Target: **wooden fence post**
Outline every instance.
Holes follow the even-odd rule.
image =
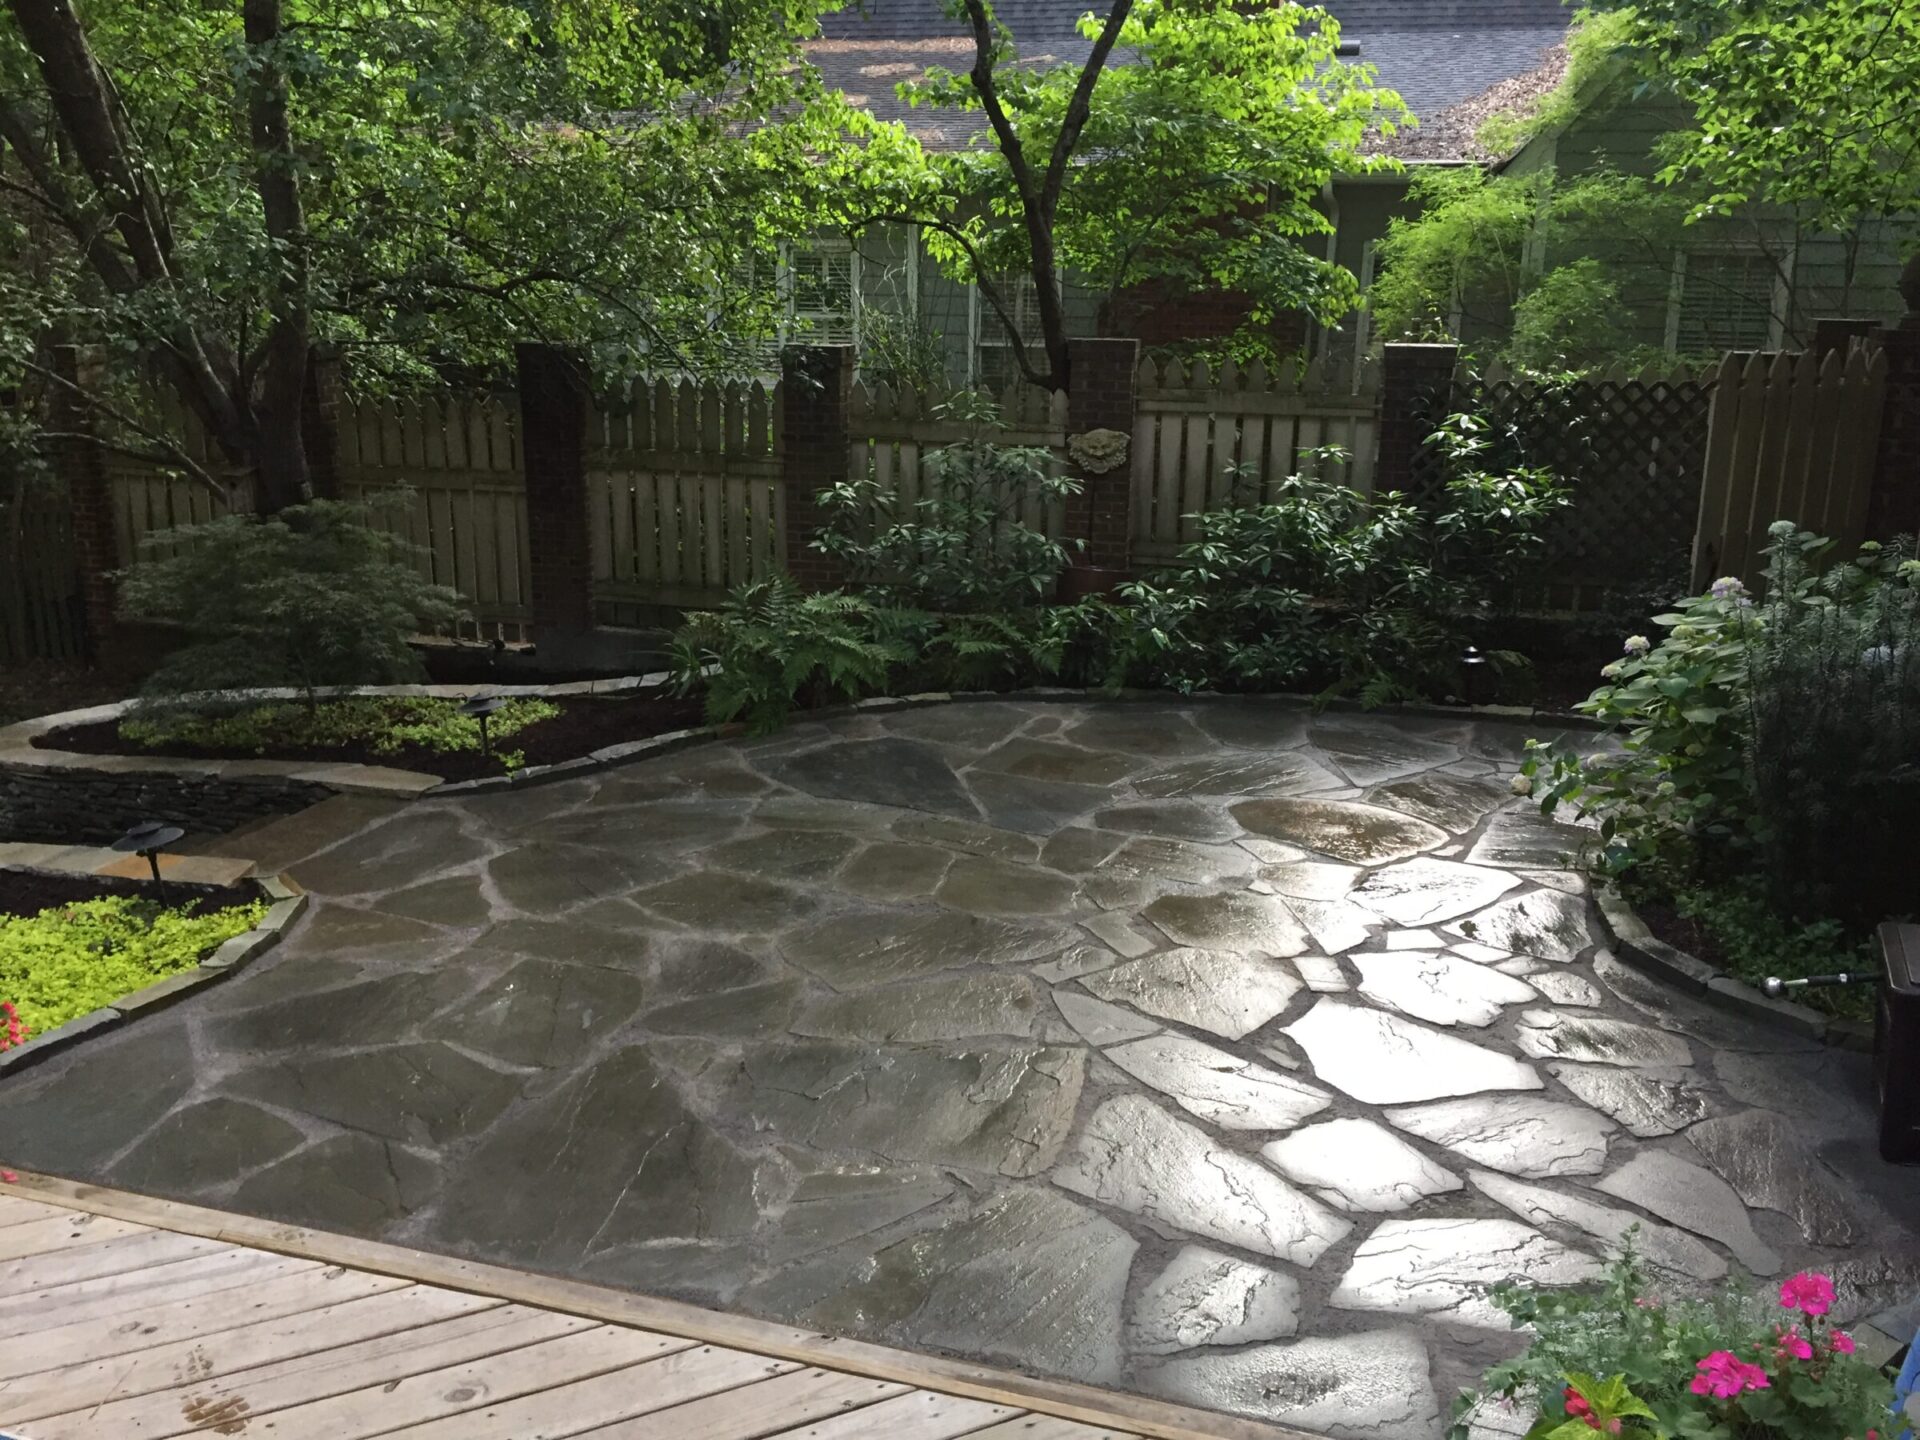
[[[96,379],[95,368],[75,346],[61,346],[54,353],[54,374],[59,378],[52,395],[51,428],[63,435],[52,444],[51,465],[66,490],[71,511],[74,553],[76,559],[88,658],[98,663],[111,650],[115,634],[116,590],[112,574],[118,567],[112,496],[105,453],[91,438],[95,421],[83,391]]]
[[[1070,564],[1083,574],[1067,581],[1069,597],[1109,588],[1127,579],[1131,561],[1130,549],[1133,470],[1131,453],[1110,468],[1098,473],[1075,461],[1072,466],[1083,487],[1079,494],[1066,498],[1062,531],[1067,538],[1084,540],[1086,549]],[[1131,338],[1085,338],[1068,340],[1067,432],[1069,440],[1095,430],[1112,430],[1128,437],[1129,450],[1134,435],[1139,341]]]
[[[1450,390],[1460,348],[1452,344],[1391,343],[1384,346],[1378,412],[1378,448],[1372,487],[1375,493],[1412,491],[1418,454],[1435,427],[1436,401]]]
[[[545,649],[563,648],[591,630],[594,622],[591,551],[585,461],[587,398],[583,366],[578,357],[553,346],[523,344],[515,346],[527,504],[531,615],[536,643]]]
[[[788,574],[805,589],[827,589],[844,579],[838,561],[810,547],[824,516],[815,498],[820,490],[846,479],[849,464],[851,392],[856,362],[853,347],[845,345],[787,346],[782,352],[780,399],[785,565]]]
[[[1881,330],[1876,337],[1887,367],[1874,477],[1868,502],[1866,535],[1879,539],[1920,531],[1920,254],[1908,261],[1899,286],[1907,311],[1899,326]]]

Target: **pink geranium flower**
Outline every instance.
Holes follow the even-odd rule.
[[[1779,1340],[1779,1350],[1782,1355],[1804,1361],[1813,1358],[1813,1346],[1796,1330],[1781,1333]]]
[[[1831,1279],[1826,1275],[1800,1271],[1782,1284],[1780,1292],[1780,1303],[1783,1308],[1797,1310],[1810,1317],[1824,1316],[1829,1310],[1835,1298],[1835,1291]]]
[[[1829,1338],[1833,1350],[1837,1353],[1845,1355],[1855,1354],[1856,1346],[1855,1342],[1848,1332],[1836,1330],[1831,1333]]]
[[[1732,1398],[1747,1390],[1770,1389],[1770,1381],[1763,1367],[1739,1359],[1734,1353],[1725,1350],[1713,1352],[1696,1364],[1697,1373],[1690,1387],[1693,1393],[1724,1399]]]

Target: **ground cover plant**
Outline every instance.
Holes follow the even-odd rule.
[[[1532,1339],[1523,1355],[1488,1372],[1480,1390],[1460,1397],[1453,1436],[1465,1440],[1467,1414],[1478,1405],[1510,1403],[1534,1421],[1527,1440],[1583,1440],[1595,1433],[1667,1440],[1877,1440],[1898,1424],[1888,1409],[1894,1387],[1858,1354],[1853,1337],[1830,1322],[1835,1287],[1826,1275],[1801,1272],[1768,1292],[1734,1280],[1709,1298],[1663,1295],[1653,1286],[1629,1245],[1600,1286],[1561,1291],[1511,1284],[1496,1286],[1492,1297],[1518,1327],[1531,1327]]]

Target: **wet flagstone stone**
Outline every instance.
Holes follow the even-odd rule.
[[[994,1035],[1026,1036],[1031,1032],[1037,1007],[1034,982],[1022,974],[971,973],[931,977],[913,984],[864,990],[855,994],[824,996],[811,1001],[790,1027],[794,1034],[813,1037],[868,1040],[880,1043],[915,1043]]]
[[[1125,1095],[1107,1101],[1095,1112],[1051,1176],[1056,1185],[1186,1233],[1309,1267],[1352,1227],[1347,1221],[1254,1161],[1213,1141],[1205,1132],[1174,1117],[1141,1096]]]
[[[1789,1216],[1809,1242],[1825,1246],[1847,1246],[1866,1238],[1865,1228],[1842,1187],[1795,1134],[1790,1124],[1782,1117],[1763,1110],[1754,1110],[1701,1121],[1687,1130],[1687,1138],[1749,1207],[1767,1208]]]
[[[1145,757],[1093,751],[1055,742],[1030,739],[1014,739],[990,752],[973,767],[979,771],[996,772],[1039,781],[1053,781],[1102,787],[1115,785],[1149,764]]]
[[[897,1169],[860,1165],[839,1165],[802,1176],[789,1195],[777,1231],[768,1248],[768,1260],[777,1266],[886,1228],[939,1204],[957,1192],[955,1182],[937,1172],[923,1169]]]
[[[867,1151],[898,1160],[964,1166],[1014,1177],[1037,1175],[1051,1166],[1067,1136],[1085,1076],[1086,1056],[1083,1050],[1052,1047],[988,1050],[930,1049],[876,1052],[870,1044],[801,1040],[750,1051],[729,1089],[730,1108],[752,1123],[807,1145]]]
[[[832,1332],[853,1331],[994,1358],[1095,1383],[1113,1384],[1121,1375],[1120,1308],[1136,1243],[1121,1227],[1060,1195],[1036,1186],[1004,1190],[967,1215],[886,1246],[857,1266],[833,1259],[790,1267],[741,1297],[748,1308],[791,1315],[802,1324]]]
[[[1296,974],[1282,962],[1247,959],[1195,949],[1181,949],[1140,959],[1081,979],[1080,983],[1099,997],[1230,1039],[1241,1039],[1279,1015],[1303,987]]]
[[[427,1033],[512,1064],[547,1068],[574,1063],[603,1035],[620,1026],[640,1008],[645,989],[638,977],[613,969],[528,960],[520,963],[465,1002],[433,1021]]]
[[[1082,921],[1082,928],[1118,955],[1127,958],[1139,958],[1157,948],[1161,942],[1160,937],[1148,933],[1137,927],[1123,916],[1109,912]],[[1058,980],[1061,976],[1037,971],[1050,980]],[[1084,968],[1073,973],[1087,973]]]
[[[1066,727],[1061,738],[1092,750],[1115,750],[1157,757],[1203,755],[1213,751],[1213,742],[1192,723],[1181,709],[1172,707],[1131,705],[1090,710]]]
[[[1298,861],[1264,867],[1259,878],[1269,884],[1275,892],[1290,898],[1329,901],[1345,898],[1356,884],[1369,873],[1360,867],[1316,861]]]
[[[1189,1037],[1169,1034],[1133,1040],[1106,1050],[1107,1057],[1141,1082],[1168,1096],[1190,1113],[1223,1129],[1269,1131],[1291,1128],[1332,1104],[1332,1097],[1316,1087],[1233,1056]]]
[[[1451,933],[1516,954],[1525,954],[1556,961],[1572,961],[1594,943],[1582,901],[1561,893],[1542,890],[1502,901],[1466,919],[1456,921],[1444,927]]]
[[[410,954],[445,945],[449,938],[443,930],[414,919],[341,905],[331,905],[304,920],[293,942],[303,952],[348,955],[364,952],[390,952],[398,947],[408,947]]]
[[[1144,908],[1143,918],[1153,923],[1177,945],[1249,955],[1283,957],[1299,953],[1308,947],[1308,933],[1284,900],[1243,892],[1224,892],[1201,896],[1165,896]]]
[[[1307,1053],[1317,1078],[1362,1101],[1375,1104],[1394,1104],[1467,1094],[1483,1090],[1525,1090],[1541,1088],[1544,1083],[1531,1067],[1507,1055],[1393,1015],[1334,999],[1322,997],[1306,1015],[1285,1030]]]
[[[1400,926],[1426,926],[1457,917],[1488,905],[1519,883],[1512,875],[1496,869],[1431,858],[1420,858],[1374,870],[1354,891],[1352,899]]]
[[[1372,802],[1457,833],[1478,824],[1486,815],[1512,798],[1505,784],[1447,773],[1431,773],[1377,787],[1371,794]]]
[[[0,1083],[0,1139],[5,1163],[33,1167],[67,1176],[100,1168],[164,1117],[193,1086],[195,1070],[191,1045],[184,1027],[168,1014],[83,1046],[90,1063],[84,1066],[68,1065],[40,1075],[31,1070]]]
[[[857,847],[857,839],[847,835],[789,830],[777,830],[725,842],[706,851],[703,857],[707,863],[751,875],[789,880],[817,880],[831,874]]]
[[[1142,797],[1164,799],[1195,797],[1298,795],[1341,787],[1345,781],[1304,754],[1285,752],[1256,758],[1221,755],[1169,765],[1136,777],[1131,784]]]
[[[1231,840],[1240,833],[1239,827],[1208,804],[1193,801],[1161,800],[1106,807],[1092,816],[1092,823],[1106,830],[1210,843]]]
[[[1084,827],[1061,829],[1049,838],[1040,850],[1039,863],[1044,867],[1070,874],[1083,874],[1101,867],[1126,841],[1126,836]]]
[[[1527,975],[1527,983],[1555,1005],[1592,1008],[1601,1005],[1602,998],[1598,988],[1582,977],[1564,970],[1542,969]]]
[[[653,948],[653,941],[643,930],[614,930],[590,924],[577,917],[566,922],[517,918],[502,922],[481,935],[470,947],[478,950],[516,954],[539,959],[595,965],[638,971]],[[636,910],[635,919],[644,918]]]
[[[1484,1293],[1490,1285],[1505,1279],[1523,1279],[1539,1285],[1568,1285],[1596,1278],[1602,1268],[1593,1256],[1548,1239],[1535,1230],[1510,1219],[1411,1218],[1385,1220],[1361,1243],[1329,1302],[1334,1308],[1436,1316],[1458,1324],[1507,1331],[1510,1319]]]
[[[1613,1125],[1606,1117],[1584,1107],[1537,1097],[1478,1096],[1386,1111],[1386,1118],[1397,1128],[1449,1150],[1481,1166],[1528,1178],[1597,1174],[1604,1168]]]
[[[1113,967],[1120,962],[1120,956],[1113,950],[1102,944],[1078,943],[1053,959],[1033,967],[1034,976],[1051,984],[1059,984],[1065,981]],[[1141,945],[1141,952],[1150,949],[1151,945]],[[1102,920],[1114,919],[1110,916],[1101,916]]]
[[[291,1223],[361,1235],[378,1233],[387,1225],[403,1221],[433,1198],[440,1182],[437,1167],[394,1142],[351,1130],[320,1141],[251,1175],[234,1193],[231,1204],[244,1213],[256,1213]]]
[[[805,928],[780,942],[786,958],[839,990],[927,975],[962,966],[1010,964],[1056,953],[1072,942],[1070,933],[1041,925],[954,914],[879,911],[836,917]]]
[[[378,908],[386,913],[459,928],[473,928],[487,923],[491,918],[491,905],[482,891],[480,878],[476,876],[454,876],[426,882],[381,898]]]
[[[1069,908],[1079,886],[1072,879],[1030,866],[1018,866],[979,857],[958,857],[934,892],[934,899],[943,905],[975,915],[1006,917],[1055,915]]]
[[[294,865],[289,872],[305,887],[335,896],[401,888],[481,858],[486,846],[465,831],[458,811],[425,806],[404,810],[323,853]]]
[[[867,847],[846,866],[839,876],[840,889],[874,900],[911,900],[929,896],[954,859],[951,853],[934,847],[902,843],[879,843]]]
[[[1308,1126],[1264,1147],[1260,1153],[1269,1163],[1328,1203],[1350,1212],[1395,1212],[1407,1210],[1428,1197],[1462,1189],[1463,1180],[1384,1127],[1369,1119],[1343,1117]]]
[[[1597,832],[1589,828],[1564,824],[1541,815],[1536,807],[1506,810],[1493,817],[1468,856],[1473,863],[1517,868],[1572,869],[1581,863],[1583,854],[1597,842]]]
[[[1412,1330],[1386,1330],[1358,1334],[1308,1338],[1289,1344],[1170,1359],[1145,1371],[1146,1385],[1166,1398],[1192,1404],[1228,1408],[1347,1440],[1425,1440],[1440,1433],[1440,1407],[1429,1377],[1426,1347]]]
[[[1607,1114],[1635,1136],[1646,1138],[1674,1133],[1711,1113],[1712,1103],[1696,1078],[1681,1069],[1641,1069],[1558,1061],[1549,1065],[1549,1072],[1584,1102]]]
[[[1040,845],[1033,837],[974,822],[939,816],[908,815],[893,821],[888,828],[891,834],[903,840],[933,845],[1011,862],[1032,862],[1038,857]]]
[[[1198,707],[1192,712],[1195,725],[1225,746],[1267,753],[1295,748],[1306,741],[1310,716],[1298,706],[1255,699],[1232,703],[1217,702]]]
[[[362,1045],[399,1040],[431,1015],[451,1004],[470,988],[470,980],[454,971],[440,970],[429,972],[397,972],[322,991],[289,997],[220,1018],[211,1028],[219,1045],[238,1051],[270,1051],[349,1044]]]
[[[1128,1331],[1128,1348],[1136,1354],[1165,1355],[1208,1345],[1229,1346],[1276,1339],[1294,1334],[1298,1324],[1299,1284],[1293,1277],[1201,1246],[1185,1245],[1135,1299]]]
[[[1117,853],[1084,878],[1083,891],[1100,908],[1139,908],[1176,886],[1207,886],[1246,878],[1255,869],[1251,857],[1237,847],[1207,846],[1156,837],[1142,837],[1129,840]]]
[[[839,741],[761,764],[760,768],[777,781],[818,797],[974,818],[979,811],[940,751],[925,743],[902,738]]]
[[[1315,725],[1309,734],[1314,747],[1331,761],[1355,785],[1370,786],[1424,771],[1459,758],[1456,746],[1396,732],[1388,727],[1364,722],[1357,725],[1334,722]]]
[[[1376,1003],[1433,1024],[1484,1027],[1499,1018],[1505,1006],[1537,999],[1536,991],[1527,983],[1457,957],[1418,951],[1359,953],[1349,957],[1360,973],[1359,994]]]
[[[740,831],[745,805],[633,803],[621,804],[610,801],[572,813],[554,816],[526,829],[523,839],[528,843],[594,849],[631,859],[681,853],[724,841]]]
[[[974,770],[967,775],[967,786],[988,823],[995,826],[1044,838],[1111,802],[1113,791],[1107,786],[1055,782]]]
[[[491,861],[488,868],[493,886],[509,906],[526,913],[553,915],[602,899],[624,895],[661,874],[658,867],[620,852],[617,856],[585,846],[538,843],[520,846]]]
[[[647,1028],[661,1034],[764,1039],[786,1033],[798,1012],[805,987],[803,980],[785,979],[702,996],[651,1010],[646,1015]]]
[[[1378,864],[1403,859],[1446,843],[1447,833],[1425,822],[1377,807],[1344,800],[1287,798],[1246,800],[1231,807],[1233,816],[1249,831],[1355,864]]]
[[[1630,1229],[1635,1250],[1650,1265],[1704,1282],[1716,1281],[1727,1275],[1727,1263],[1707,1245],[1681,1230],[1653,1222],[1631,1212],[1601,1205],[1590,1200],[1483,1170],[1470,1172],[1475,1187],[1528,1223],[1543,1230],[1581,1232],[1581,1244],[1597,1241],[1608,1258],[1620,1252]]]
[[[888,732],[968,750],[983,751],[1004,741],[1033,715],[1033,710],[1015,704],[998,703],[989,705],[961,704],[905,710],[881,717],[881,723]]]
[[[1670,1067],[1691,1065],[1692,1053],[1684,1038],[1632,1022],[1602,1017],[1578,1016],[1551,1010],[1529,1010],[1522,1013],[1516,1032],[1517,1043],[1526,1054],[1539,1058],[1554,1058],[1631,1067]]]
[[[489,1068],[438,1041],[391,1046],[356,1054],[284,1059],[247,1068],[225,1082],[226,1088],[244,1096],[323,1118],[347,1127],[413,1144],[442,1144],[469,1136],[486,1127],[511,1103],[522,1087],[522,1079]]]
[[[1778,1273],[1780,1257],[1757,1236],[1738,1194],[1713,1172],[1664,1151],[1642,1150],[1615,1172],[1594,1183],[1594,1188],[1646,1210],[1663,1219],[1725,1245],[1748,1270],[1761,1277]]]
[[[785,885],[721,872],[700,870],[637,893],[633,899],[649,911],[687,927],[718,933],[754,933],[772,930],[807,916],[819,907],[815,900]]]
[[[656,1004],[675,999],[701,998],[722,990],[735,989],[769,980],[776,974],[771,961],[761,956],[718,941],[678,938],[663,943],[647,992],[649,1001]]]
[[[300,1131],[280,1117],[242,1102],[218,1096],[174,1110],[109,1171],[117,1183],[136,1190],[151,1187],[173,1192],[201,1192],[231,1182],[242,1175],[295,1149],[304,1140]]]
[[[1377,916],[1346,900],[1312,900],[1294,899],[1286,902],[1320,948],[1334,954],[1345,952],[1368,941],[1372,927],[1379,923]]]
[[[1339,960],[1326,956],[1304,954],[1290,958],[1290,962],[1306,983],[1307,988],[1319,994],[1342,994],[1350,991],[1352,986]]]
[[[1130,1010],[1066,989],[1057,989],[1052,997],[1064,1020],[1090,1045],[1104,1046],[1159,1033],[1162,1027],[1156,1022],[1145,1018]]]

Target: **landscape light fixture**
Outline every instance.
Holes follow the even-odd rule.
[[[1463,701],[1470,708],[1478,703],[1479,682],[1482,670],[1488,663],[1488,657],[1474,645],[1468,645],[1461,658]]]
[[[163,821],[149,820],[137,823],[111,845],[111,849],[117,852],[142,855],[148,860],[157,890],[162,886],[159,857],[163,849],[181,839],[186,833],[183,828]]]
[[[488,724],[488,718],[508,702],[500,695],[483,695],[469,698],[458,707],[457,714],[478,719],[483,757],[490,757],[490,738]]]

